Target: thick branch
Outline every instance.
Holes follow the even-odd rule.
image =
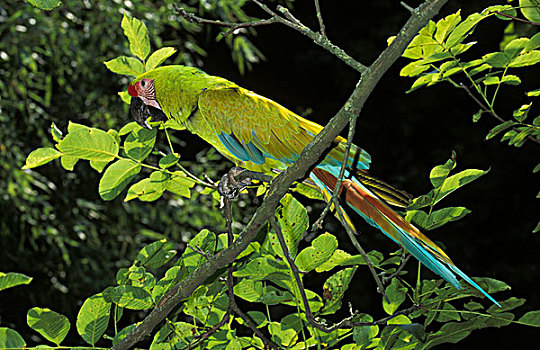
[[[401,55],[409,43],[420,29],[433,17],[448,0],[432,0],[424,3],[416,10],[400,31],[390,46],[386,48],[372,65],[363,75],[352,93],[343,106],[324,128],[308,145],[301,153],[298,160],[285,171],[273,180],[269,193],[250,221],[233,244],[213,256],[205,263],[194,271],[183,281],[173,288],[163,298],[155,309],[121,341],[115,345],[113,349],[128,349],[138,342],[145,336],[149,335],[156,326],[164,320],[166,316],[208,278],[218,270],[232,262],[249,244],[256,236],[261,227],[275,212],[280,200],[287,192],[293,182],[306,176],[310,167],[317,162],[322,153],[330,146],[335,138],[344,128],[352,115],[358,115],[367,99],[383,75]]]

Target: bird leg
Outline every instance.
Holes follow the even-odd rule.
[[[218,193],[223,197],[230,199],[235,199],[238,195],[238,193],[246,187],[251,185],[253,180],[256,180],[264,182],[271,182],[273,178],[272,176],[256,172],[251,171],[238,167],[232,167],[227,174],[223,175],[217,187]]]
[[[223,175],[217,187],[218,193],[222,196],[228,199],[235,199],[238,195],[239,192],[252,183],[252,178],[248,176],[239,176],[243,173],[248,171],[239,167],[234,167],[229,170],[229,172]]]

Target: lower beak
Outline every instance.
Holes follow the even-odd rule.
[[[132,97],[130,107],[130,113],[135,121],[141,126],[148,129],[153,129],[148,122],[149,117],[151,122],[167,121],[168,119],[164,112],[159,108],[149,105],[147,105],[143,99],[139,97]]]

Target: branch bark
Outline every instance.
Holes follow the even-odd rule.
[[[330,146],[335,138],[346,126],[352,115],[359,115],[365,102],[383,75],[401,55],[409,43],[421,28],[425,26],[429,20],[437,14],[441,8],[448,0],[433,0],[425,2],[413,11],[410,18],[401,29],[392,44],[384,50],[376,60],[362,75],[354,90],[343,106],[324,128],[308,145],[301,153],[297,161],[272,181],[269,193],[235,242],[227,248],[213,256],[165,295],[154,310],[121,341],[112,348],[118,350],[129,349],[146,336],[176,307],[207,279],[219,269],[231,263],[255,238],[260,228],[275,212],[280,200],[287,192],[293,182],[306,176],[310,167],[317,162],[322,153]],[[318,44],[324,46],[324,42]]]

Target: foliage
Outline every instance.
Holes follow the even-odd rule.
[[[440,344],[458,342],[477,329],[506,326],[511,323],[540,327],[538,311],[528,312],[516,321],[512,310],[522,305],[526,300],[511,297],[501,302],[501,309],[494,305],[486,307],[470,298],[484,298],[474,287],[464,285],[459,291],[443,281],[422,279],[419,270],[413,284],[402,266],[403,260],[396,255],[386,259],[382,253],[373,250],[367,255],[373,265],[383,275],[392,275],[379,304],[388,316],[376,321],[373,316],[355,311],[341,327],[325,332],[306,315],[309,308],[323,328],[341,308],[343,299],[359,266],[367,264],[361,255],[352,255],[345,251],[334,234],[325,232],[312,241],[310,246],[300,248],[301,236],[310,227],[307,209],[289,193],[283,199],[275,215],[280,227],[279,231],[269,225],[263,228],[258,240],[251,243],[229,268],[219,270],[184,301],[183,306],[173,312],[153,337],[150,349],[173,348],[264,348],[264,341],[259,335],[243,336],[246,327],[259,330],[280,348],[301,349],[312,346],[347,349],[362,348],[430,348]],[[157,150],[156,138],[161,132],[170,140],[168,131],[172,126],[162,122],[154,124],[161,129],[146,130],[132,122],[117,130],[112,128],[106,131],[76,123],[69,123],[65,136],[57,127],[51,128],[51,136],[55,143],[54,147],[41,147],[29,154],[24,168],[31,169],[59,159],[61,165],[67,170],[83,159],[100,174],[99,195],[105,200],[112,200],[125,192],[124,200],[156,201],[168,192],[188,198],[202,191],[216,205],[218,201],[214,186],[188,172],[169,141],[167,152]],[[174,286],[189,277],[192,272],[229,245],[228,233],[235,238],[232,231],[225,233],[204,229],[191,239],[182,251],[168,239],[161,239],[143,247],[129,267],[118,269],[115,283],[85,300],[76,319],[77,332],[85,342],[95,348],[99,344],[116,344],[128,334],[135,324],[118,329],[120,320],[139,311],[155,309]],[[456,164],[454,153],[449,161],[433,168],[429,175],[433,188],[429,193],[416,198],[408,209],[406,218],[429,230],[462,218],[469,211],[463,207],[452,207],[434,210],[434,206],[456,190],[484,175],[487,171],[469,169],[450,175]],[[147,30],[139,20],[125,16],[122,25],[134,56],[105,62],[112,72],[130,75],[144,71],[151,57],[163,49],[157,50],[151,56]],[[71,325],[66,317],[49,309],[36,307],[28,311],[28,325],[50,342],[60,346]],[[307,289],[297,281],[294,269],[285,262],[289,254],[302,273],[299,277],[301,282],[321,273],[327,278],[324,285],[316,290]],[[2,327],[0,334],[1,343],[24,347],[24,339],[14,330]],[[476,282],[492,294],[510,289],[504,282],[488,278],[477,278]],[[236,298],[244,300],[252,309],[245,318],[232,310]],[[7,287],[29,282],[26,277],[7,274],[0,278],[12,277]],[[278,306],[288,311],[286,317],[272,312]],[[285,244],[279,249],[278,236],[282,234]],[[142,179],[128,187],[146,169]],[[428,206],[429,212],[420,211]]]
[[[39,172],[21,168],[29,152],[42,144],[51,153],[49,130],[59,137],[58,131],[68,128],[67,121],[72,120],[76,124],[99,125],[106,129],[115,127],[128,112],[115,93],[128,82],[126,78],[111,79],[102,63],[108,58],[129,53],[129,45],[118,25],[125,14],[136,15],[144,20],[154,45],[170,47],[157,51],[147,59],[147,68],[161,64],[164,58],[171,55],[171,46],[177,50],[168,61],[181,64],[201,64],[207,39],[202,27],[181,19],[173,13],[173,0],[139,3],[103,0],[91,1],[63,0],[59,6],[45,12],[34,7],[56,6],[61,1],[7,1],[0,5],[0,150],[2,157],[0,176],[2,184],[0,234],[3,249],[2,267],[32,274],[41,293],[40,297],[51,300],[51,307],[71,304],[74,295],[83,295],[104,285],[103,279],[112,279],[117,266],[128,263],[142,243],[168,236],[180,245],[206,225],[217,227],[224,226],[224,220],[209,208],[212,201],[195,193],[189,202],[199,204],[193,206],[175,196],[165,195],[165,200],[150,205],[138,202],[127,205],[120,200],[98,203],[98,179],[86,163],[77,165],[74,157],[61,157],[61,164],[71,171],[66,177],[57,167],[48,167]],[[195,174],[207,173],[212,178],[224,167],[222,159],[213,151],[203,151],[191,162],[184,163]],[[209,10],[201,7],[202,13],[230,16],[228,8],[218,7]],[[167,140],[158,138],[151,159],[157,159]],[[14,320],[5,312],[6,304],[1,304],[0,309],[6,323]],[[96,161],[90,165],[98,168],[104,164]],[[45,154],[39,152],[33,155],[40,160]],[[32,258],[40,255],[40,263],[36,264]],[[173,136],[172,142],[182,143]],[[183,216],[175,215],[180,210]]]
[[[511,118],[502,118],[495,109],[495,103],[502,88],[521,85],[522,80],[518,74],[517,69],[537,65],[540,61],[540,33],[533,24],[538,24],[540,5],[539,1],[519,0],[520,7],[515,8],[510,5],[501,5],[491,6],[480,13],[473,13],[463,20],[459,11],[436,22],[431,21],[413,40],[402,56],[413,60],[400,71],[401,76],[417,77],[411,87],[409,93],[423,86],[429,87],[441,82],[447,82],[457,88],[464,89],[481,108],[471,117],[476,124],[484,114],[493,116],[499,123],[490,130],[486,137],[486,141],[502,133],[501,141],[507,141],[509,146],[522,147],[528,140],[540,144],[540,114],[533,118],[528,116],[532,113],[532,102],[523,104],[514,110]],[[512,21],[505,30],[506,36],[500,44],[500,51],[483,54],[481,58],[463,59],[464,54],[477,42],[464,43],[472,34],[479,23],[493,17],[506,21],[519,20],[528,28],[521,31],[515,28],[516,24]],[[524,93],[529,97],[540,97],[540,88]],[[526,20],[518,18],[518,9]],[[532,171],[540,171],[540,162]],[[534,230],[534,232],[540,231],[540,221]],[[463,75],[465,82],[457,80]]]

